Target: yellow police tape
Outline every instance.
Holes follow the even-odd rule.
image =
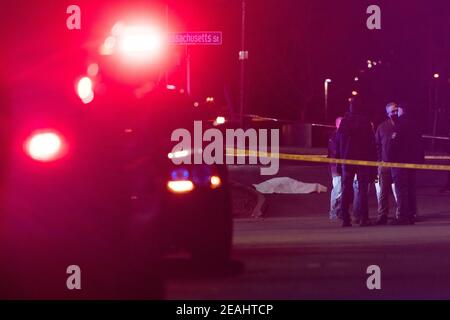
[[[429,170],[450,171],[450,165],[440,165],[418,164],[404,163],[382,162],[358,160],[348,160],[329,158],[323,156],[311,155],[288,154],[282,153],[273,153],[250,150],[240,149],[226,148],[226,156],[246,156],[253,157],[274,158],[278,158],[284,160],[289,160],[309,162],[330,163],[347,164],[351,165],[368,166],[379,167],[400,168],[424,170]]]

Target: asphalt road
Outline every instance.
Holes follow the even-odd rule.
[[[233,256],[236,262],[224,271],[203,269],[193,265],[188,258],[178,257],[167,260],[167,299],[174,299],[342,299],[450,299],[450,194],[438,193],[439,187],[444,184],[446,172],[421,171],[418,175],[418,196],[420,222],[413,226],[384,226],[341,228],[339,223],[328,220],[329,193],[302,195],[267,195],[268,208],[264,219],[235,219],[234,248]],[[301,165],[283,164],[278,175],[294,178],[306,182],[317,182],[330,187],[327,167],[320,165]],[[247,184],[258,183],[271,177],[261,177],[256,166],[231,167],[231,179]],[[381,290],[368,290],[366,283],[368,277],[367,268],[372,265],[380,266],[381,273]],[[375,192],[371,190],[370,213],[372,219],[376,217]]]

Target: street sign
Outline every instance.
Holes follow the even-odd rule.
[[[222,45],[222,32],[213,32],[208,31],[204,32],[179,32],[169,33],[169,44],[176,45]]]

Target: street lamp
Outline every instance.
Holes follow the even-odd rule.
[[[437,80],[441,77],[439,73],[433,73],[433,78],[437,81],[432,84],[434,88],[434,100],[433,102],[434,106],[434,110],[433,129],[433,136],[436,136],[437,134],[438,125],[439,109],[438,89],[438,84]],[[432,149],[434,152],[435,148],[435,139],[433,139],[432,142]]]
[[[240,68],[240,82],[239,105],[239,115],[241,127],[243,127],[244,123],[244,118],[243,116],[245,100],[245,67],[246,63],[245,63],[248,58],[248,51],[245,50],[246,43],[245,39],[246,31],[246,0],[242,0],[241,7],[241,51],[239,52]]]
[[[327,121],[328,105],[328,88],[329,84],[333,81],[330,79],[326,79],[324,82],[324,87],[325,105],[325,121]]]

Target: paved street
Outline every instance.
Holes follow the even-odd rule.
[[[268,208],[264,219],[235,219],[234,255],[236,265],[243,264],[243,270],[228,275],[203,273],[192,266],[189,274],[189,260],[181,258],[168,260],[167,298],[172,299],[333,299],[350,298],[357,299],[450,298],[450,194],[440,194],[437,189],[445,183],[445,172],[419,172],[419,209],[421,222],[413,226],[385,226],[341,228],[338,222],[329,222],[327,213],[330,193],[303,195],[267,195]],[[297,165],[283,164],[278,175],[294,178],[306,182],[319,182],[329,187],[327,166],[318,165]],[[231,175],[234,180],[245,184],[258,183],[266,179],[258,175],[258,168],[249,166],[231,167]],[[381,269],[381,290],[369,291],[366,286],[367,275],[366,270],[369,265],[378,265]],[[373,219],[376,215],[375,191],[371,191],[370,214]]]

